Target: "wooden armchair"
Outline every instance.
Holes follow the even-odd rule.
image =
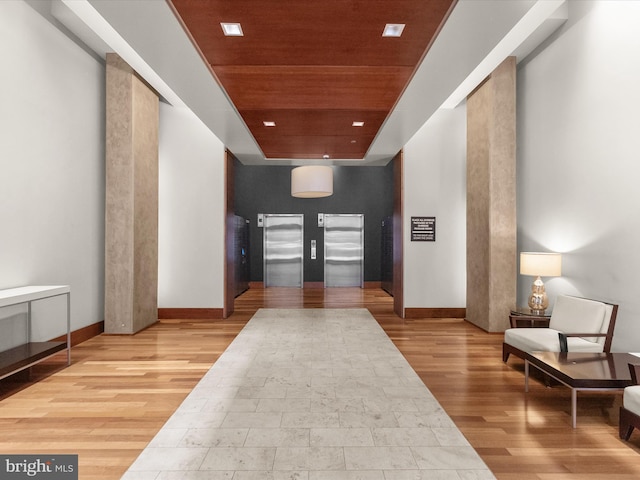
[[[557,297],[548,328],[511,328],[505,331],[503,346],[503,361],[506,362],[511,354],[524,359],[525,353],[534,351],[610,352],[617,313],[618,305],[582,298],[562,295]]]
[[[640,377],[640,365],[633,364],[629,364],[629,368],[632,380],[634,385],[625,388],[623,396],[623,406],[620,407],[619,434],[620,438],[628,441],[634,428],[640,428],[640,386],[637,381]]]

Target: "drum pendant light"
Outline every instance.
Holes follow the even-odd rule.
[[[311,165],[309,166],[303,166],[292,169],[291,174],[291,196],[299,198],[319,198],[329,196],[333,194],[333,169],[329,166]]]

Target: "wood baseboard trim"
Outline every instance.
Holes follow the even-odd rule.
[[[158,319],[223,319],[223,308],[158,308]]]
[[[77,345],[104,332],[104,320],[96,323],[83,327],[77,330],[71,332],[71,346]],[[58,337],[51,340],[52,341],[66,341],[66,334]]]
[[[364,282],[363,288],[368,289],[381,289],[381,281],[370,281],[368,282]],[[304,282],[303,288],[324,288],[324,282]],[[264,287],[264,282],[250,282],[250,288],[263,289]]]
[[[405,308],[405,319],[430,318],[466,318],[466,308]]]

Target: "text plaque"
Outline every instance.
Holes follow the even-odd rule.
[[[411,241],[435,241],[436,237],[436,217],[433,216],[429,217],[415,217],[411,216]]]

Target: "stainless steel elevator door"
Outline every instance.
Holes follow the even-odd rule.
[[[263,232],[264,282],[265,287],[303,287],[303,214],[297,214],[268,214],[264,215]]]
[[[324,273],[325,287],[363,287],[364,269],[364,214],[324,214],[324,245],[325,249],[324,260]]]

